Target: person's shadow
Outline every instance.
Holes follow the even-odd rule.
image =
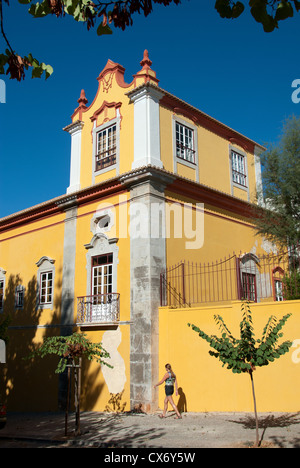
[[[182,387],[179,387],[178,390],[179,397],[177,405],[178,410],[180,413],[185,412],[187,412],[187,403],[185,394],[183,391]]]

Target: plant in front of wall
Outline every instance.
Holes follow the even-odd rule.
[[[293,343],[287,340],[279,345],[278,341],[284,334],[280,332],[291,314],[288,314],[279,320],[272,315],[268,320],[263,332],[261,339],[255,340],[251,310],[248,303],[242,303],[241,309],[242,313],[242,320],[240,323],[240,338],[235,338],[231,333],[221,316],[214,315],[215,322],[219,327],[222,332],[221,338],[214,335],[209,336],[193,324],[188,324],[201,338],[207,341],[213,350],[208,351],[210,355],[219,359],[226,368],[230,370],[235,374],[248,373],[250,377],[252,390],[256,427],[256,448],[260,445],[258,429],[258,421],[253,374],[257,367],[265,366],[287,353]]]
[[[80,435],[80,404],[81,382],[81,374],[82,358],[84,357],[91,361],[94,360],[100,364],[113,368],[106,360],[111,355],[103,348],[101,343],[93,343],[82,333],[74,333],[69,336],[61,336],[47,337],[44,341],[34,352],[29,355],[26,359],[34,358],[38,356],[42,358],[51,355],[56,355],[59,359],[55,373],[62,374],[67,368],[68,378],[68,392],[66,409],[65,428],[65,435],[67,435],[68,410],[69,404],[69,393],[71,370],[74,372],[75,398],[75,435]]]

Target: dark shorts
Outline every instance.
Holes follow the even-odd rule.
[[[173,395],[174,391],[174,386],[170,385],[166,385],[165,388],[165,392],[166,396],[170,396]]]

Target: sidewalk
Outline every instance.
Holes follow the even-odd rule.
[[[69,415],[68,430],[68,437],[65,437],[65,413],[9,413],[6,427],[0,430],[0,448],[22,447],[36,443],[41,447],[82,448],[140,448],[188,449],[197,448],[238,448],[251,446],[255,441],[255,423],[253,414],[247,413],[183,413],[181,420],[176,420],[173,413],[169,413],[167,418],[160,419],[159,414],[125,413],[115,414],[111,413],[83,412],[80,419],[81,436],[74,437],[75,418],[74,413]],[[271,448],[300,448],[300,413],[269,413],[259,415],[260,426],[259,433],[263,446]]]

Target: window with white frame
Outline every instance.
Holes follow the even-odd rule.
[[[231,151],[232,171],[232,178],[233,182],[244,187],[247,187],[247,182],[246,163],[245,156],[234,151]]]
[[[48,271],[46,272],[42,272],[40,275],[40,303],[41,305],[50,304],[52,303],[53,293],[53,273],[52,271]]]
[[[51,309],[53,305],[54,299],[54,293],[55,271],[55,265],[54,267],[55,260],[47,256],[43,256],[36,264],[38,267],[37,277],[38,281],[38,289],[37,300],[38,306],[42,309]]]
[[[178,122],[177,121],[175,126],[176,136],[176,156],[179,158],[189,162],[195,164],[195,155],[194,134],[194,130]]]
[[[272,272],[273,274],[273,297],[275,301],[283,301],[284,299],[284,290],[283,285],[284,271],[281,267],[277,266],[279,267],[274,268]]]
[[[239,257],[238,270],[239,277],[238,281],[240,286],[239,299],[251,301],[256,302],[260,302],[261,293],[261,289],[259,281],[260,272],[259,269],[259,258],[255,254],[251,253],[247,253]]]
[[[284,300],[283,293],[283,288],[282,281],[275,279],[274,282],[274,289],[275,289],[274,293],[275,297],[275,301],[282,301]]]
[[[92,258],[92,295],[96,296],[101,295],[109,294],[113,292],[113,275],[112,271],[113,267],[113,254],[106,254]]]
[[[97,132],[96,137],[96,150],[95,171],[99,171],[108,167],[116,164],[117,152],[117,125],[115,124],[101,130]]]
[[[15,308],[18,309],[22,309],[24,306],[25,291],[25,287],[21,285],[18,285],[15,290]]]

